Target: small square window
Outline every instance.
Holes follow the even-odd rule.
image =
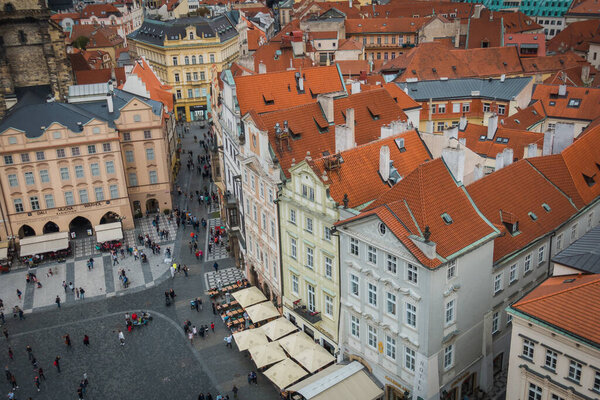
[[[96,146],[94,145],[89,145],[87,146],[88,152],[88,154],[95,154],[96,152]]]

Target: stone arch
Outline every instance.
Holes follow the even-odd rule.
[[[271,298],[271,291],[267,283],[265,282],[263,282],[263,293],[267,299],[268,300],[272,299]]]
[[[92,225],[90,221],[86,218],[81,216],[76,216],[78,217],[73,218],[69,224],[69,232],[74,232],[76,235],[76,237],[84,237],[88,235],[88,230],[92,230]]]
[[[43,234],[53,233],[61,231],[58,225],[52,221],[48,221],[43,227]]]
[[[151,198],[146,200],[146,210],[148,213],[152,213],[157,212],[158,209],[159,211],[159,203],[157,199],[155,198]]]
[[[36,236],[36,233],[34,229],[30,226],[25,224],[20,227],[18,233],[19,238],[22,238],[30,236]]]
[[[117,222],[121,221],[121,218],[119,214],[115,212],[111,211],[110,211],[106,213],[100,218],[99,224],[105,224],[110,223]]]

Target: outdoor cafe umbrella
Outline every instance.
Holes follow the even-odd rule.
[[[283,350],[280,345],[276,342],[270,342],[263,345],[253,347],[249,349],[249,351],[255,364],[259,368],[278,362],[287,358]]]
[[[265,371],[264,370],[264,375],[275,384],[278,388],[282,390],[307,375],[307,372],[293,360],[287,358],[282,361],[274,365]]]
[[[322,347],[314,343],[315,342],[302,331],[282,338],[277,341],[286,351],[293,358],[301,365],[311,373],[328,364],[336,359]]]
[[[284,336],[297,330],[298,329],[295,325],[285,318],[282,317],[269,322],[258,329],[264,330],[263,331],[270,340],[276,340]]]
[[[263,302],[244,309],[253,323],[257,323],[272,318],[280,316],[279,311],[274,307],[272,303],[268,302]]]
[[[267,344],[268,340],[264,332],[257,329],[248,329],[238,332],[234,333],[233,336],[238,347],[239,351],[247,350],[251,347],[255,347],[261,345]]]
[[[232,293],[232,295],[238,302],[241,307],[245,308],[258,303],[263,302],[267,300],[263,293],[255,286],[251,286],[251,287]]]

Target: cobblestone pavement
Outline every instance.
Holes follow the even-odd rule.
[[[221,281],[221,286],[226,286],[235,283],[239,280],[241,280],[245,277],[241,270],[234,268],[224,268],[226,269],[219,268],[218,271],[207,272],[205,275],[205,283],[207,288],[213,288],[218,286],[218,282]]]
[[[239,388],[239,398],[246,400],[277,400],[277,389],[259,372],[258,385],[248,385],[246,377],[249,371],[256,370],[247,353],[227,348],[224,341],[228,331],[218,316],[212,314],[209,297],[205,294],[207,273],[213,272],[212,261],[198,262],[187,250],[187,242],[181,233],[173,244],[175,260],[190,267],[189,275],[177,274],[172,280],[160,256],[151,256],[151,262],[143,265],[126,258],[114,267],[108,255],[95,257],[95,268],[88,272],[84,258],[74,258],[60,265],[43,266],[37,269],[43,284],[41,289],[25,288],[24,271],[5,274],[0,277],[0,296],[8,308],[17,303],[30,311],[24,320],[14,319],[9,311],[5,326],[10,338],[0,345],[0,359],[15,375],[20,387],[17,391],[17,399],[76,399],[78,384],[84,372],[88,375],[89,383],[86,399],[196,399],[199,393],[227,394],[233,399],[231,389],[234,384]],[[154,317],[150,324],[129,333],[125,330],[126,346],[119,346],[116,329],[124,329],[124,313],[141,310],[149,311]],[[38,394],[33,384],[34,373],[25,353],[26,345],[30,345],[47,378]],[[204,339],[187,340],[181,327],[186,320],[197,326],[215,324],[215,330]],[[65,293],[61,285],[62,281],[72,279],[78,287],[86,283],[86,300],[77,300],[74,293]],[[133,284],[125,291],[120,285],[118,270],[124,267]],[[190,178],[186,169],[179,178],[186,191],[195,185],[201,185]],[[165,306],[164,291],[172,287],[177,295],[173,306]],[[202,296],[205,308],[197,312],[190,308],[190,300]],[[189,204],[189,211],[200,217],[206,217],[207,208],[198,206]],[[232,259],[226,258],[219,261],[220,271],[235,267]],[[67,349],[62,338],[68,332],[73,342],[73,349]],[[57,355],[61,356],[61,375],[51,364]],[[0,398],[9,392],[10,386],[5,380],[0,386]],[[64,302],[60,309],[51,301],[59,293]],[[91,342],[89,349],[82,345],[83,334],[89,335]],[[16,299],[16,287],[22,287],[24,301]],[[15,353],[14,362],[8,359],[8,345]],[[193,139],[184,138],[184,148],[193,146]],[[57,272],[51,277],[46,276],[50,267]]]
[[[218,218],[212,218],[208,220],[208,224],[209,230],[207,231],[206,240],[205,254],[207,255],[206,261],[214,261],[222,259],[229,257],[227,249],[228,245],[228,239],[225,235],[219,245],[215,245],[214,243],[210,243],[211,240],[210,235],[208,232],[218,226],[222,226],[222,221]]]

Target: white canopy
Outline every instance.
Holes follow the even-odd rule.
[[[269,365],[283,360],[287,358],[284,352],[279,343],[275,342],[269,342],[269,343],[262,345],[249,348],[249,351],[255,364],[256,364],[257,368],[261,368]]]
[[[236,299],[241,307],[245,308],[258,303],[263,302],[267,300],[263,293],[255,286],[250,287],[246,288],[233,293],[232,294],[235,299]]]
[[[247,329],[242,331],[234,333],[233,336],[240,351],[246,350],[250,348],[266,344],[269,342],[266,336],[263,331],[256,329]]]
[[[309,374],[304,369],[291,359],[287,358],[282,361],[274,365],[264,372],[264,375],[276,385],[279,389],[283,389]]]
[[[108,241],[117,240],[121,240],[123,237],[121,226],[121,222],[115,222],[113,223],[103,224],[95,226],[94,229],[96,233],[96,239],[98,243],[103,243]]]
[[[260,322],[266,320],[276,317],[280,316],[279,312],[272,303],[268,302],[263,302],[244,309],[254,324],[255,323]]]
[[[69,236],[68,232],[58,232],[36,236],[26,237],[20,240],[20,256],[26,256],[67,249],[69,245]]]
[[[9,242],[7,241],[3,241],[5,242],[0,242],[0,260],[6,260],[8,257],[8,250]]]
[[[293,358],[308,371],[312,373],[321,368],[336,360],[329,352],[319,345],[305,333],[301,331],[282,338],[277,341],[285,350]]]
[[[297,331],[298,329],[295,325],[285,318],[282,317],[269,322],[257,329],[263,330],[268,338],[272,340],[276,340],[290,333]]]

